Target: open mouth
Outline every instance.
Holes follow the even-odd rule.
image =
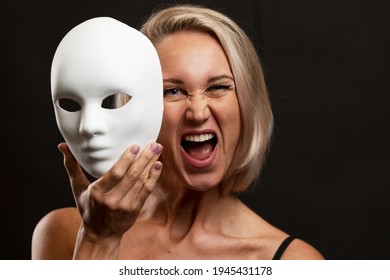
[[[207,159],[212,156],[213,152],[218,141],[216,135],[212,133],[203,133],[205,134],[191,135],[186,135],[183,139],[181,143],[182,146],[187,155],[192,158],[201,161]]]

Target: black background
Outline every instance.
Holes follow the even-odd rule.
[[[390,1],[334,0],[297,0],[221,1],[189,1],[214,8],[232,17],[251,37],[261,56],[271,97],[276,126],[268,161],[258,184],[243,196],[243,200],[260,215],[276,226],[313,244],[329,259],[390,259],[390,186],[388,178],[389,165],[389,81]],[[67,177],[62,164],[62,157],[56,146],[62,139],[56,125],[51,100],[49,79],[51,60],[58,43],[69,30],[83,21],[95,16],[111,16],[136,28],[162,1],[28,1],[2,0],[0,5],[1,51],[1,114],[2,118],[1,153],[1,240],[0,259],[30,259],[31,234],[38,220],[51,209],[74,205]]]

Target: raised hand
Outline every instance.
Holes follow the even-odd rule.
[[[161,173],[162,163],[158,159],[162,151],[162,145],[152,142],[144,149],[137,158],[140,148],[136,145],[130,146],[111,169],[93,183],[89,182],[78,163],[71,153],[66,143],[61,143],[58,147],[64,156],[64,164],[68,174],[76,204],[82,219],[82,223],[78,235],[74,258],[89,258],[104,259],[117,258],[119,251],[119,246],[123,235],[135,222],[146,200],[154,188]]]

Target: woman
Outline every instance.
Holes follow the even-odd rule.
[[[227,17],[215,11],[201,7],[184,5],[165,9],[152,15],[141,30],[154,44],[161,62],[164,86],[164,112],[162,126],[157,143],[153,143],[141,152],[137,146],[131,146],[108,172],[90,185],[65,143],[59,145],[71,183],[77,207],[57,210],[46,215],[38,225],[33,236],[32,257],[39,259],[259,259],[323,259],[321,255],[315,248],[301,240],[289,238],[288,234],[272,226],[244,205],[233,193],[244,191],[259,174],[264,160],[272,128],[272,114],[259,60],[253,45],[241,29]]]

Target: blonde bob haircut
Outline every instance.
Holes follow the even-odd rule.
[[[154,12],[141,27],[140,31],[146,35],[156,47],[167,36],[175,32],[188,30],[193,31],[205,32],[211,35],[219,41],[227,57],[234,77],[241,116],[241,124],[240,139],[232,161],[221,183],[221,189],[222,193],[242,192],[258,177],[265,160],[271,136],[273,124],[273,118],[269,99],[259,58],[251,41],[242,29],[228,17],[214,10],[195,5],[176,5]]]

